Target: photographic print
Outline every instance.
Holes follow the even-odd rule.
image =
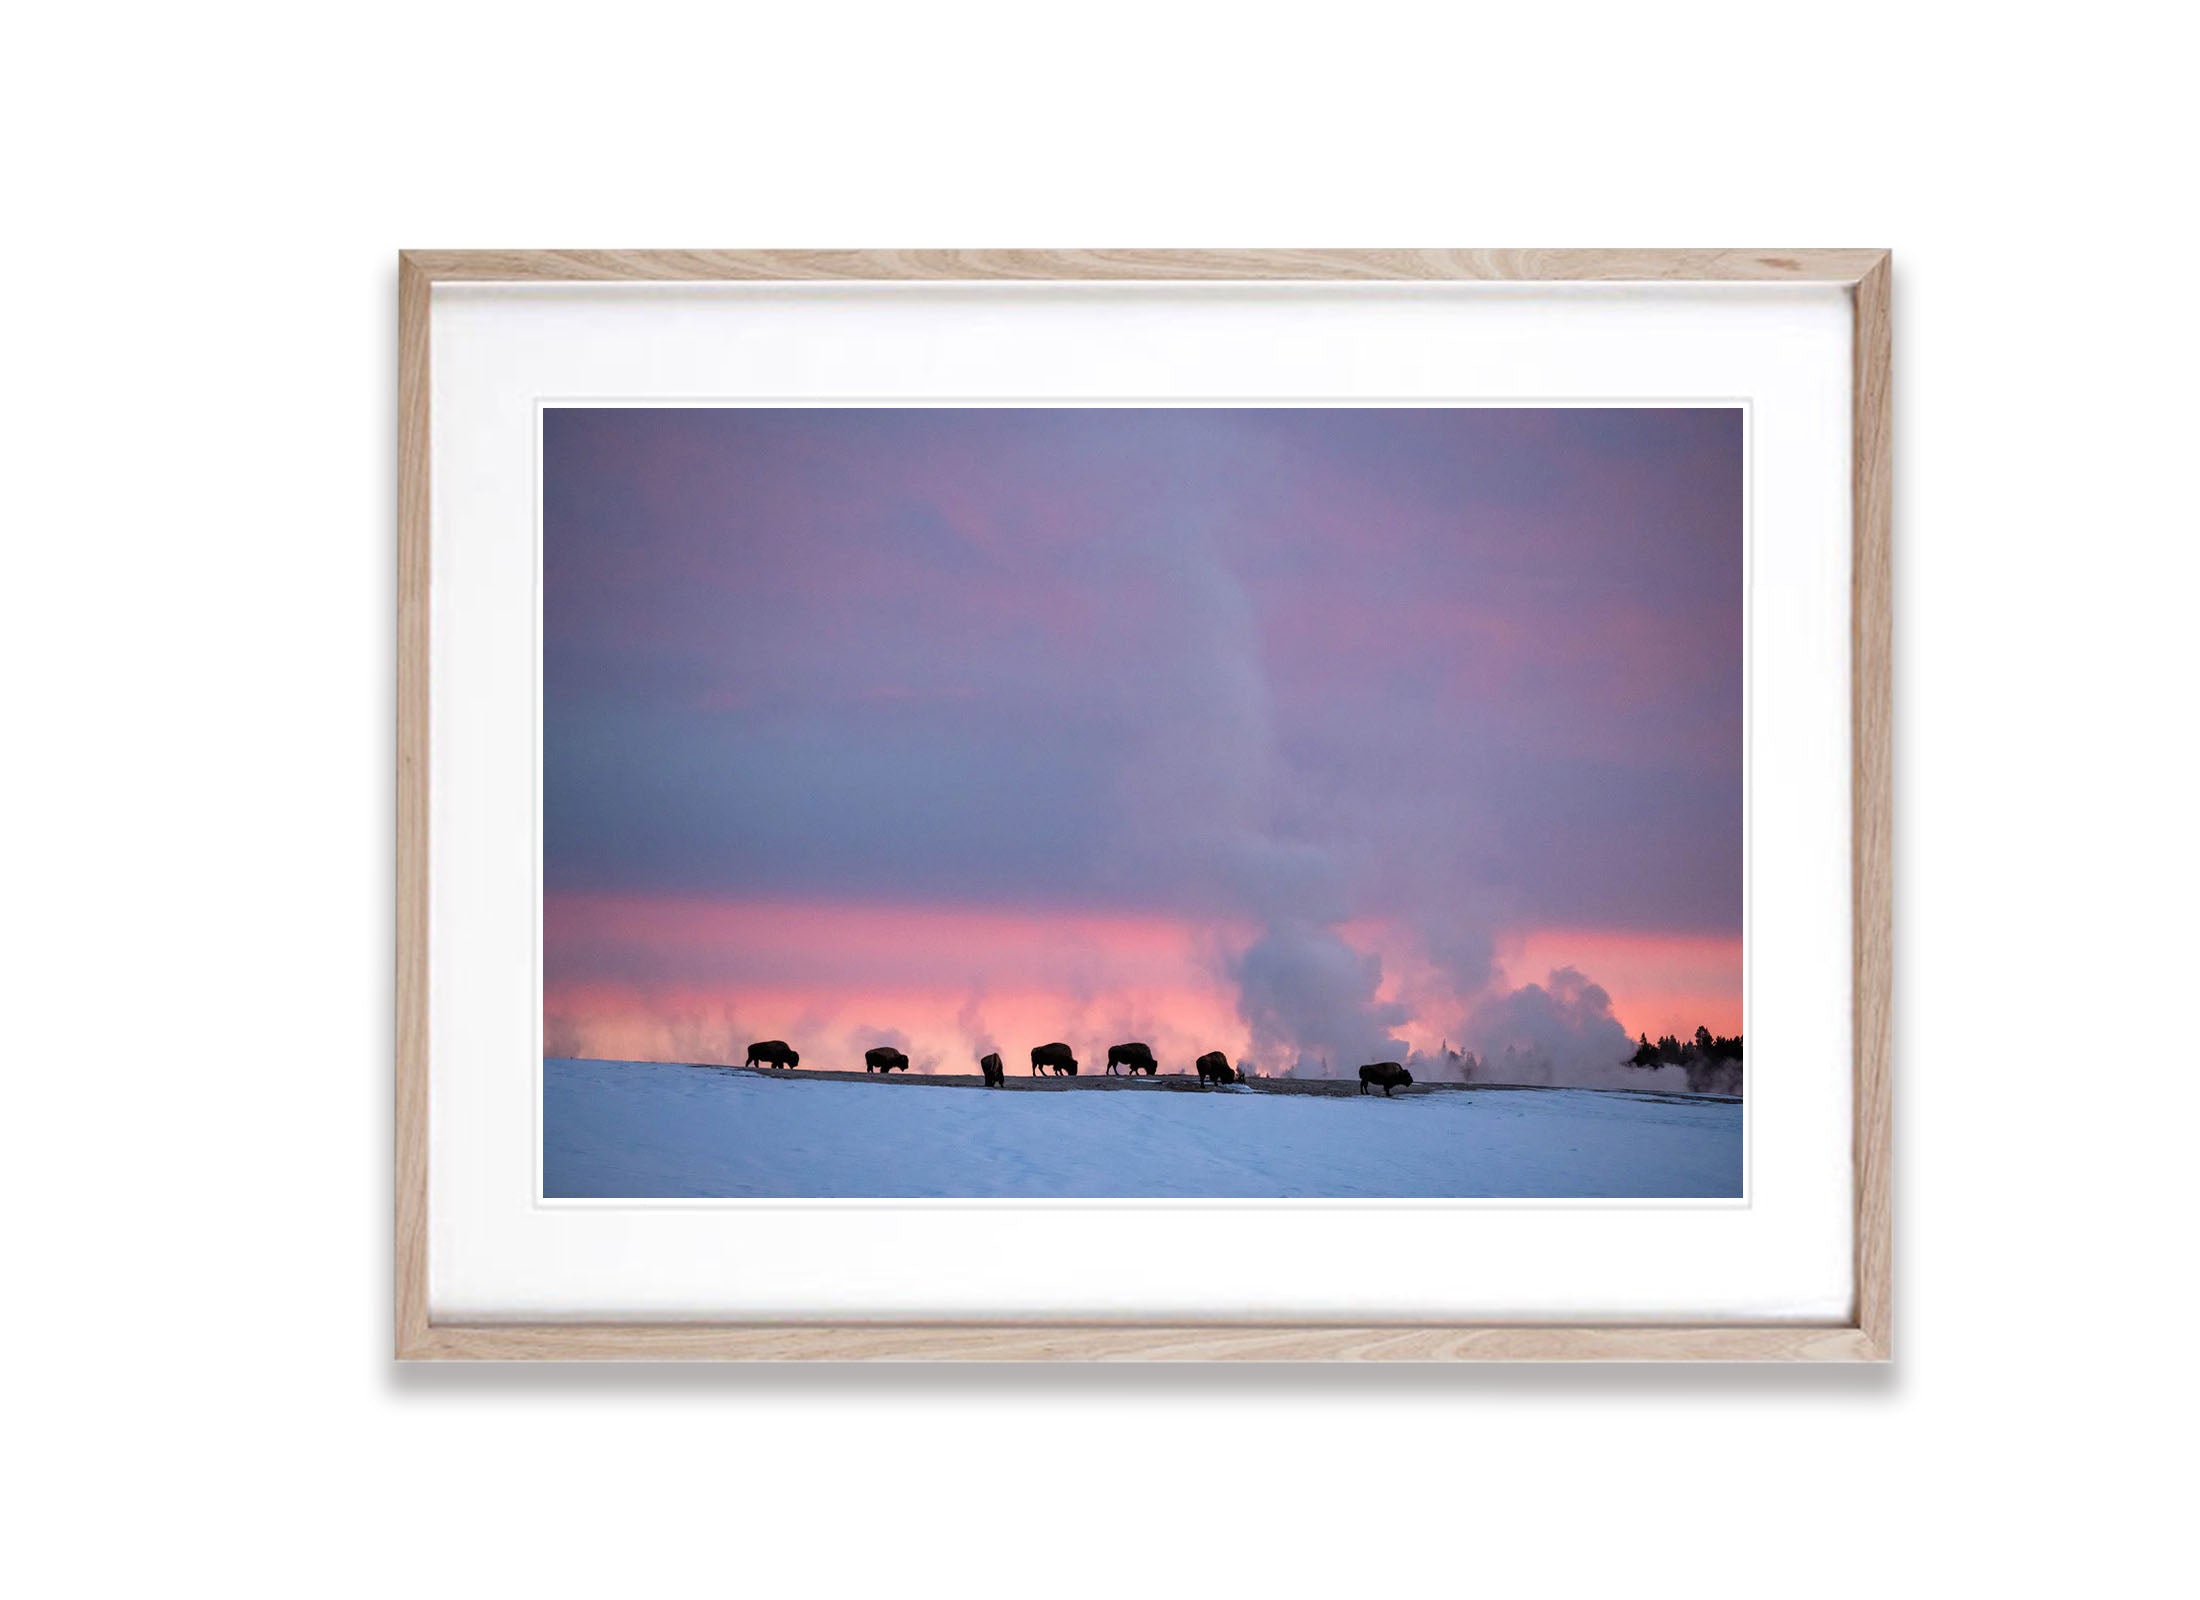
[[[547,1200],[1738,1200],[1745,1194],[1744,671],[1747,415],[1741,405],[756,407],[556,404],[542,408],[542,1185]]]

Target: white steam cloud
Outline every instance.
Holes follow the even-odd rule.
[[[1381,980],[1380,958],[1354,949],[1331,928],[1295,919],[1274,919],[1252,945],[1230,963],[1229,972],[1238,989],[1238,1010],[1252,1034],[1251,1063],[1278,1074],[1347,1074],[1363,1062],[1402,1059],[1408,1047],[1391,1032],[1410,1019],[1404,1004],[1376,999]]]
[[[994,1034],[984,1019],[982,1007],[983,1001],[983,989],[974,988],[957,1011],[956,1024],[974,1060],[999,1051],[1000,1047]]]
[[[1552,971],[1544,984],[1531,983],[1485,999],[1472,1011],[1467,1042],[1481,1061],[1477,1075],[1482,1081],[1574,1087],[1687,1089],[1686,1076],[1680,1069],[1637,1069],[1626,1064],[1635,1044],[1613,1014],[1608,993],[1571,966]],[[1673,1082],[1658,1081],[1669,1071]]]
[[[1119,546],[1116,558],[1153,568],[1155,607],[1125,644],[1139,671],[1166,677],[1168,711],[1150,726],[1124,795],[1144,839],[1191,840],[1168,865],[1232,911],[1253,916],[1260,930],[1248,945],[1219,959],[1251,1038],[1250,1071],[1348,1076],[1365,1061],[1401,1060],[1425,1080],[1509,1082],[1583,1087],[1688,1088],[1682,1068],[1630,1068],[1633,1040],[1612,1013],[1607,992],[1571,966],[1509,991],[1496,989],[1498,925],[1481,896],[1471,893],[1466,853],[1388,889],[1453,1002],[1469,1008],[1464,1048],[1414,1052],[1399,1034],[1415,1017],[1407,1000],[1384,998],[1381,958],[1353,946],[1340,932],[1348,907],[1345,863],[1315,842],[1292,807],[1308,787],[1294,778],[1280,750],[1254,607],[1215,541],[1201,530],[1173,530],[1169,537]]]

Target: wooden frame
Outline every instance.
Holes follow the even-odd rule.
[[[1755,1360],[1882,1361],[1890,1357],[1891,641],[1890,255],[1881,250],[1274,250],[709,251],[406,251],[399,258],[399,470],[396,911],[395,1353],[400,1359],[1123,1360]],[[438,281],[1007,280],[1117,281],[1786,281],[1846,286],[1853,302],[1852,832],[1855,1301],[1848,1321],[1824,1325],[1545,1325],[1078,1323],[439,1324],[428,1319],[428,1216],[429,292]]]

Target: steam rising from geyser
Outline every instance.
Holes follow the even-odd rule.
[[[1632,1039],[1611,1012],[1608,993],[1571,966],[1508,992],[1494,992],[1496,929],[1476,908],[1487,899],[1467,877],[1468,852],[1384,888],[1383,903],[1399,904],[1423,954],[1470,1012],[1465,1051],[1415,1052],[1398,1034],[1415,1016],[1405,999],[1384,998],[1381,958],[1353,946],[1341,933],[1350,905],[1348,866],[1322,838],[1321,797],[1307,775],[1293,771],[1280,746],[1255,609],[1214,536],[1197,525],[1116,545],[1111,559],[1149,570],[1152,605],[1125,643],[1142,671],[1166,686],[1125,784],[1126,813],[1141,823],[1119,847],[1142,867],[1173,851],[1166,865],[1224,914],[1253,917],[1261,930],[1244,949],[1220,953],[1217,969],[1235,987],[1237,1010],[1252,1036],[1247,1068],[1273,1074],[1350,1076],[1362,1062],[1398,1059],[1429,1081],[1500,1081],[1580,1087],[1687,1088],[1682,1070],[1629,1068]],[[1357,774],[1353,782],[1382,793],[1382,774]]]

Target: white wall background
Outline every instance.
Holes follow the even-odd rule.
[[[39,8],[9,29],[4,533],[6,1114],[12,1565],[47,1569],[24,1593],[166,1592],[194,1580],[230,1593],[831,1594],[882,1587],[1042,1594],[1485,1592],[2133,1591],[2170,1572],[2188,1484],[2190,1243],[2194,548],[2189,60],[2154,7],[2104,3],[2034,21],[1916,5],[1218,6],[491,6]],[[1899,1364],[1889,1371],[394,1370],[386,1358],[394,269],[400,245],[1099,244],[1889,244],[1898,251],[1900,768]]]

